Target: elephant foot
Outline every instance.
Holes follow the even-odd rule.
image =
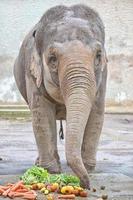
[[[84,165],[88,173],[88,174],[93,172],[95,169],[95,165],[89,164],[84,163]]]
[[[38,156],[35,162],[35,165],[42,167],[45,169],[47,169],[49,173],[53,173],[51,174],[58,173],[56,174],[61,173],[61,167],[60,162],[58,162],[55,160],[47,164],[46,162],[45,164],[43,160],[42,162],[39,158]]]

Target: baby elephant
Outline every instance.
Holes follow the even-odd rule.
[[[17,85],[22,95],[29,106],[32,116],[32,123],[38,149],[39,158],[38,159],[38,164],[53,173],[59,173],[61,169],[57,146],[57,135],[56,120],[66,119],[65,149],[67,162],[68,164],[80,179],[83,186],[89,188],[89,181],[88,172],[95,167],[96,161],[96,152],[103,123],[104,113],[104,104],[106,84],[107,68],[106,64],[107,62],[104,46],[105,35],[103,24],[99,16],[95,11],[88,7],[80,4],[69,7],[63,6],[57,6],[50,9],[44,14],[40,20],[28,34],[24,40],[14,66],[14,74]]]

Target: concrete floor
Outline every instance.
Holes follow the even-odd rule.
[[[133,200],[133,115],[117,115],[105,114],[105,120],[103,130],[98,150],[97,159],[97,164],[96,171],[90,175],[91,185],[97,188],[97,192],[95,193],[90,192],[90,200],[95,200],[100,197],[102,193],[107,193],[110,200]],[[0,122],[0,180],[0,184],[12,180],[17,179],[16,174],[22,174],[28,167],[32,166],[37,155],[37,152],[33,133],[32,129],[31,122],[21,121],[6,121],[1,119]],[[61,159],[63,171],[71,171],[66,165],[64,149],[64,141],[58,141],[58,147]],[[101,185],[106,185],[106,190],[102,192],[99,189]]]

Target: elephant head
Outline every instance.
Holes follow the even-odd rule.
[[[46,89],[49,95],[56,101],[66,106],[66,139],[65,144],[67,161],[73,170],[80,178],[84,186],[89,187],[88,175],[83,163],[81,155],[81,150],[85,127],[99,86],[102,78],[102,72],[106,63],[106,56],[104,48],[104,32],[101,20],[97,17],[95,24],[95,27],[85,19],[73,15],[74,12],[67,11],[65,15],[63,12],[54,24],[54,19],[51,15],[50,21],[46,20],[47,14],[42,18],[37,29],[32,32],[32,36],[34,41],[34,48],[32,58],[31,73],[35,76],[37,87],[40,87],[41,83],[44,83]]]

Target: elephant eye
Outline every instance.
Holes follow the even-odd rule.
[[[50,55],[48,59],[48,63],[52,68],[56,68],[58,63],[57,57],[54,55]]]
[[[101,64],[101,51],[99,51],[101,50],[97,51],[95,59],[95,63],[94,63],[96,68],[97,67]]]
[[[58,60],[57,59],[53,54],[52,56],[50,56],[49,61],[50,63],[54,63]]]

